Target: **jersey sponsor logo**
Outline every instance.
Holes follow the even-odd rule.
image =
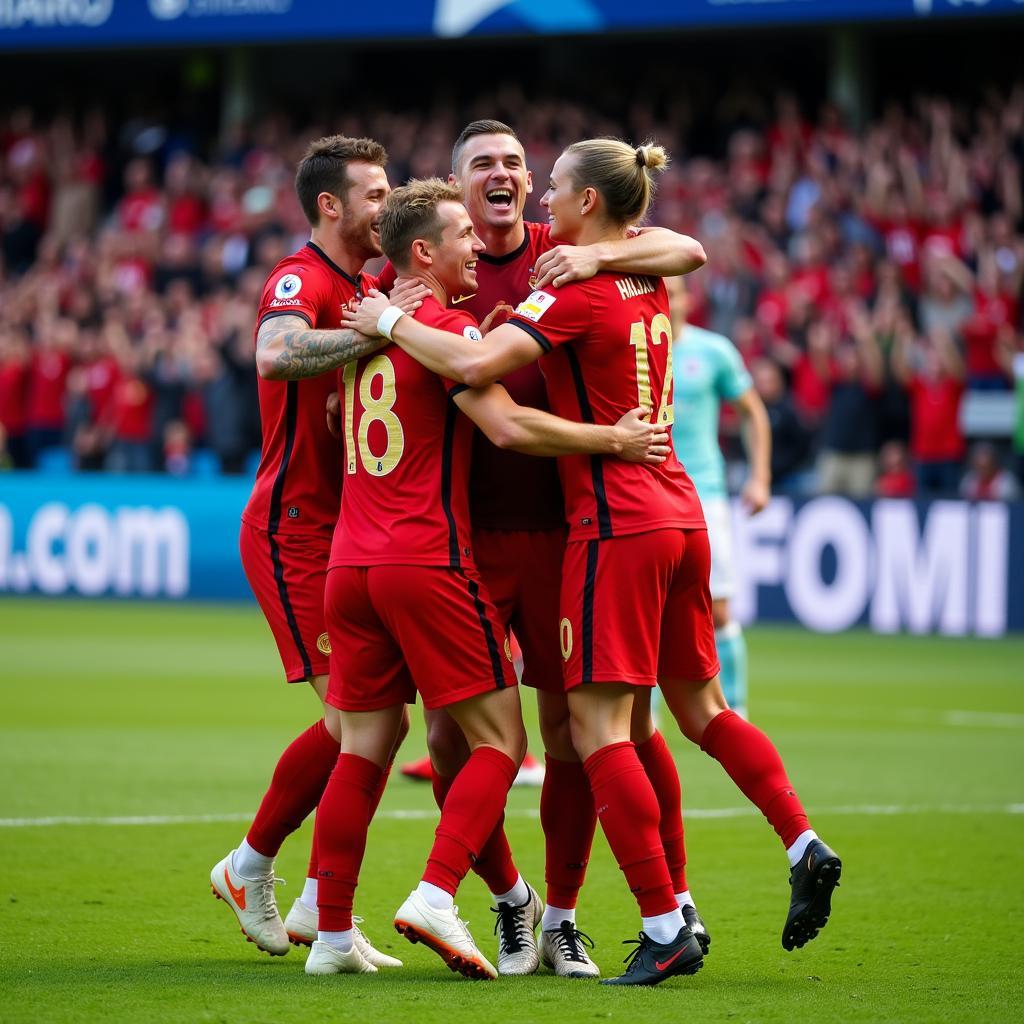
[[[332,651],[328,633],[324,632],[317,637],[316,646],[320,652],[325,655],[330,655]]]
[[[301,278],[294,274],[285,274],[277,283],[275,290],[275,297],[280,300],[293,299],[297,296],[300,291],[302,286],[302,282]]]
[[[479,329],[473,326],[466,326],[464,329],[463,334],[468,340],[475,341],[482,341],[482,335]]]
[[[539,322],[545,314],[557,300],[555,296],[543,291],[534,291],[515,310],[516,314],[534,322]]]
[[[291,307],[301,307],[302,303],[300,300],[293,298],[289,298],[279,299],[275,298],[268,304],[270,308]]]

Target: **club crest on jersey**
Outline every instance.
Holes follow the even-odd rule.
[[[317,640],[317,647],[320,652],[325,655],[330,655],[332,650],[328,634],[325,632],[320,634]]]
[[[463,334],[468,340],[475,341],[482,341],[482,335],[479,329],[475,326],[469,325],[464,328]]]
[[[294,274],[285,274],[277,283],[275,290],[275,298],[285,300],[294,298],[299,292],[302,286],[302,282],[301,278]]]
[[[534,322],[539,322],[551,306],[557,301],[556,297],[546,292],[534,290],[515,310],[516,314]]]

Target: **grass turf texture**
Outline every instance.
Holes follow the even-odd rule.
[[[306,978],[303,950],[272,960],[244,942],[229,911],[208,894],[208,869],[243,837],[246,822],[11,826],[9,818],[246,814],[253,811],[280,750],[316,714],[309,688],[283,686],[268,633],[255,608],[39,602],[0,600],[0,1011],[3,1021],[359,1021],[626,1021],[922,1021],[1022,1019],[1020,944],[1024,834],[1024,643],[849,635],[820,637],[785,629],[750,630],[753,716],[775,738],[818,831],[845,859],[830,926],[812,944],[790,955],[781,950],[780,934],[788,901],[787,867],[777,839],[713,762],[666,727],[683,778],[691,886],[714,940],[704,971],[651,990],[612,990],[549,975],[474,984],[449,973],[434,955],[401,939],[391,929],[391,914],[419,877],[434,825],[430,787],[394,778],[371,833],[356,907],[376,944],[406,960],[404,970],[371,977]],[[579,925],[597,940],[596,959],[607,975],[615,971],[639,925],[635,906],[599,833],[579,912]],[[507,827],[523,874],[543,891],[543,855],[535,790],[514,790]],[[308,852],[309,824],[286,844],[278,860],[283,912],[300,893]],[[471,875],[458,899],[484,952],[495,951],[483,884]],[[417,712],[404,756],[420,755],[423,729]]]

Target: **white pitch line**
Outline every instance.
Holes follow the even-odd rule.
[[[14,818],[0,818],[0,828],[72,826],[155,826],[194,824],[245,822],[253,818],[252,812],[192,815],[106,816],[58,816]],[[814,809],[817,815],[860,816],[897,816],[923,814],[992,814],[1017,815],[1024,814],[1024,803],[1006,804],[921,804],[899,805],[853,805]],[[754,807],[684,808],[684,817],[691,819],[728,819],[752,816],[758,813]],[[425,809],[385,809],[378,812],[376,818],[394,820],[434,820],[439,816],[437,810]],[[539,812],[533,808],[506,809],[506,817],[534,819],[539,818]]]

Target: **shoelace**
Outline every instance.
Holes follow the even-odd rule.
[[[274,886],[287,884],[285,880],[272,875],[260,881],[259,892],[259,899],[264,908],[264,919],[269,920],[279,915]]]
[[[637,947],[629,953],[623,962],[626,966],[625,974],[628,974],[638,967],[641,955],[646,945],[650,944],[652,940],[642,931],[638,933],[638,939],[634,940],[623,940],[623,944],[633,944]]]
[[[562,955],[567,959],[574,962],[585,963],[589,960],[583,945],[594,948],[594,943],[590,936],[577,930],[572,922],[564,920],[555,932],[554,939],[557,944]]]
[[[529,902],[523,906],[519,907],[506,903],[500,903],[497,909],[492,908],[492,912],[497,915],[494,930],[494,934],[499,936],[500,954],[509,954],[521,951],[530,931],[526,922],[526,913],[529,909]]]

